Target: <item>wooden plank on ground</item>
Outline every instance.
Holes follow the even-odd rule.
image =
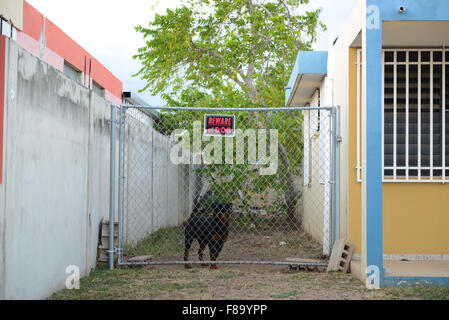
[[[291,258],[286,258],[287,263],[288,262],[292,262],[308,264],[308,263],[313,264],[315,264],[320,263],[318,264],[326,263],[322,260],[310,259],[299,258],[289,257]]]
[[[152,261],[153,257],[154,256],[149,255],[145,255],[143,256],[138,256],[127,259],[128,262],[147,262]]]

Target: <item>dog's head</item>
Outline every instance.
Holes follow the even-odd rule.
[[[232,204],[230,203],[212,203],[211,207],[213,210],[213,216],[220,221],[220,223],[224,224],[228,222],[229,216],[232,210]]]

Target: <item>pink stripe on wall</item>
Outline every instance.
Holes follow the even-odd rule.
[[[33,38],[22,32],[17,31],[17,43],[23,48],[32,54],[39,57],[39,42]],[[44,56],[42,60],[55,68],[63,73],[64,63],[64,59],[60,56],[55,53],[47,47],[44,51]]]
[[[39,42],[33,38],[22,32],[18,31],[17,34],[17,41],[19,45],[28,51],[35,56],[39,57]],[[59,55],[48,48],[45,48],[43,60],[44,61],[58,70],[63,72],[64,68],[64,59]],[[121,105],[121,94],[119,98],[116,94],[115,94],[106,89],[105,90],[105,99],[110,102],[117,105]],[[86,82],[85,87],[89,86]],[[84,78],[84,72],[83,74],[83,80]],[[104,85],[101,82],[100,85]]]
[[[50,65],[54,67],[58,70],[62,72],[64,71],[64,59],[55,53],[51,50],[47,48],[45,52],[45,55],[43,60]]]
[[[105,88],[105,99],[113,104],[118,105],[120,105],[122,102],[121,98],[116,97],[116,96],[107,90]]]
[[[67,61],[78,69],[84,72],[84,62],[87,61],[87,69],[91,60],[92,64],[91,77],[99,84],[109,92],[108,97],[110,97],[109,101],[121,101],[121,95],[123,87],[123,83],[98,61],[59,28],[30,5],[24,0],[24,23],[23,34],[18,37],[18,44],[35,55],[39,57],[39,40],[43,32],[45,36],[46,50],[43,59],[51,65],[58,69],[63,71],[64,61]],[[115,96],[112,99],[111,95]]]
[[[21,47],[25,49],[32,54],[36,56],[39,56],[39,46],[38,41],[21,31],[17,31],[17,42]]]

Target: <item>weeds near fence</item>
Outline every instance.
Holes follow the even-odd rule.
[[[150,255],[177,256],[181,257],[184,249],[184,229],[179,227],[168,227],[166,228],[162,228],[139,242],[134,246],[127,244],[124,249],[125,255],[133,256],[146,255]]]

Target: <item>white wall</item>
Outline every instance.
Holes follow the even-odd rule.
[[[323,254],[329,254],[329,243],[331,220],[330,213],[331,209],[330,196],[330,166],[331,162],[330,129],[329,112],[322,110],[320,112],[320,121],[318,118],[318,110],[304,112],[306,117],[309,113],[309,129],[308,136],[304,143],[308,143],[309,147],[304,149],[309,155],[304,157],[304,161],[308,161],[309,165],[304,164],[305,175],[303,195],[303,225],[306,231],[318,242],[323,245]],[[315,92],[310,103],[311,107],[332,105],[332,91],[329,87],[333,84],[327,77],[321,83],[320,90]]]
[[[194,175],[189,177],[189,165],[175,165],[170,160],[170,153],[171,147],[174,143],[170,138],[153,129],[153,120],[143,122],[138,120],[141,117],[134,117],[129,113],[126,120],[125,155],[126,188],[125,195],[125,224],[124,245],[135,244],[139,241],[162,228],[181,225],[189,218],[191,210],[189,210],[194,199],[190,197],[193,187],[189,183],[189,179],[194,179]]]
[[[0,299],[35,299],[46,298],[54,292],[64,288],[67,275],[65,271],[68,265],[77,265],[83,277],[96,265],[98,235],[101,218],[109,216],[110,104],[92,92],[69,79],[59,72],[7,39],[6,56],[6,81],[3,183],[0,188]],[[138,180],[134,180],[134,187],[141,191],[142,210],[135,209],[134,216],[144,215],[145,228],[152,229],[150,211],[154,205],[148,200],[155,195],[151,190],[160,190],[160,199],[165,199],[161,207],[181,214],[166,223],[173,224],[185,221],[185,208],[168,205],[167,189],[177,190],[178,167],[167,169],[168,137],[159,136],[162,146],[153,148],[152,142],[157,134],[150,126],[137,127],[128,135],[129,143],[146,151],[143,158],[134,160],[147,162],[148,167],[139,167]],[[155,173],[150,169],[157,153],[165,169],[158,171],[166,180],[151,180]],[[166,181],[170,174],[174,181]]]
[[[2,190],[4,194],[3,221],[6,227],[2,230],[3,246],[3,282],[1,298],[13,299],[43,298],[64,287],[66,277],[65,270],[68,265],[77,265],[83,274],[87,274],[95,264],[99,219],[108,213],[108,200],[109,126],[107,122],[109,105],[88,90],[67,79],[60,73],[19,47],[13,42],[7,40],[6,66],[6,93],[5,168]]]
[[[348,170],[354,170],[354,168],[348,168],[348,122],[349,116],[348,109],[349,87],[349,47],[356,44],[354,42],[362,29],[365,15],[363,10],[366,6],[366,2],[362,0],[357,3],[352,13],[350,18],[346,23],[335,45],[332,50],[333,88],[333,95],[334,105],[340,106],[340,123],[342,142],[340,146],[340,238],[347,238],[348,228]]]

